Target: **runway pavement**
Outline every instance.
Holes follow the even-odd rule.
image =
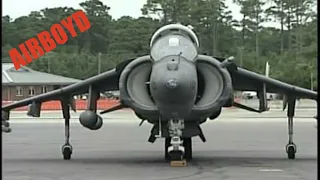
[[[138,128],[138,120],[131,111],[125,110],[104,115],[104,125],[100,130],[91,131],[82,127],[77,120],[79,112],[72,114],[71,137],[74,152],[70,161],[62,160],[61,147],[64,142],[64,127],[60,112],[44,112],[41,119],[28,118],[21,112],[12,112],[11,126],[13,130],[10,134],[3,134],[3,180],[10,180],[94,180],[140,180],[144,179],[153,180],[192,180],[197,179],[238,180],[288,180],[302,179],[313,180],[317,178],[317,131],[315,127],[316,121],[312,118],[316,113],[316,109],[298,110],[296,114],[294,134],[294,139],[298,149],[295,160],[288,160],[284,148],[288,140],[286,112],[275,110],[261,114],[257,114],[236,109],[226,109],[219,119],[203,124],[202,128],[207,139],[207,143],[202,143],[198,137],[193,138],[194,161],[188,163],[188,167],[178,168],[170,167],[168,162],[163,161],[164,151],[164,139],[159,139],[153,144],[147,142],[151,126],[146,123]]]

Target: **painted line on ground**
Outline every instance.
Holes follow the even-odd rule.
[[[258,171],[263,172],[281,172],[284,170],[280,169],[261,169]]]

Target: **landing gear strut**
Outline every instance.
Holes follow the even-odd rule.
[[[71,158],[72,151],[72,147],[69,142],[70,132],[70,117],[69,106],[68,101],[62,100],[61,103],[63,114],[63,116],[65,120],[65,143],[62,147],[62,152],[64,160],[70,160]]]
[[[287,145],[286,146],[286,150],[288,158],[289,159],[295,159],[295,153],[297,152],[297,148],[295,144],[293,142],[293,120],[295,107],[295,103],[296,99],[293,97],[289,97],[288,100],[288,108],[287,112],[288,120],[288,127],[289,141]]]

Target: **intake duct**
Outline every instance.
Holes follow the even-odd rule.
[[[226,68],[222,66],[218,60],[208,56],[199,55],[195,63],[196,63],[198,79],[198,97],[191,111],[192,118],[215,116],[219,115],[222,107],[224,107],[230,100],[233,96],[232,83],[230,75]],[[149,86],[150,76],[152,69],[152,62],[150,56],[144,56],[138,58],[127,65],[122,72],[119,81],[120,99],[123,104],[132,108],[136,113],[141,114],[147,117],[153,117],[158,118],[159,114],[159,111],[151,95]]]
[[[127,65],[121,74],[119,81],[119,88],[121,96],[120,96],[122,103],[130,107],[140,114],[153,115],[157,115],[158,109],[155,104],[151,96],[149,88],[149,81],[152,68],[152,62],[150,56],[142,56],[133,61]]]
[[[210,116],[214,114],[220,113],[218,112],[222,110],[220,109],[227,104],[233,96],[232,83],[230,75],[226,68],[222,67],[219,61],[211,57],[207,56],[199,55],[196,62],[198,74],[198,97],[196,101],[195,105],[193,109],[193,112],[198,115]]]

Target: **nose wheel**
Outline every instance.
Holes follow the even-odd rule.
[[[174,150],[170,151],[171,141],[171,137],[167,138],[165,138],[165,159],[166,161],[179,160],[185,159],[186,160],[192,160],[192,138],[183,138],[183,143],[184,151]]]
[[[182,142],[180,137],[175,136],[175,137],[166,138],[165,143],[165,159],[171,161],[178,161],[183,160],[184,155],[185,151],[184,147],[180,145],[182,144]]]

